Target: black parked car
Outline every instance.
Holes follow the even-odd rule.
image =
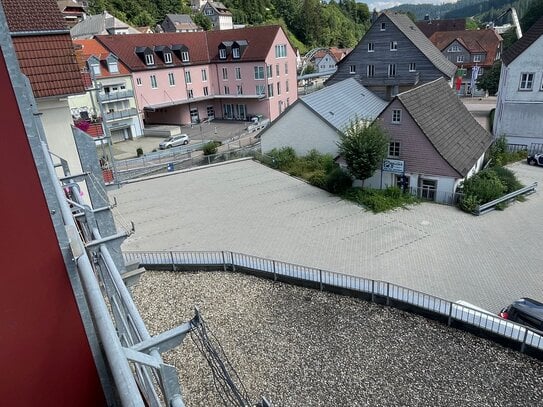
[[[527,163],[530,165],[534,165],[543,166],[543,154],[532,154],[534,155],[529,155],[527,158]]]
[[[535,300],[528,298],[522,298],[515,301],[510,305],[501,310],[500,317],[534,328],[543,332],[543,304]]]

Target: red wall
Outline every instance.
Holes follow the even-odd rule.
[[[96,406],[105,405],[104,397],[71,287],[26,135],[6,67],[4,57],[0,51],[1,112],[0,117],[0,248],[0,362],[3,370],[0,376],[0,404],[6,406]]]

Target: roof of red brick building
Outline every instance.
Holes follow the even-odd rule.
[[[3,6],[17,56],[22,72],[29,78],[35,98],[54,96],[59,96],[84,92],[84,87],[75,56],[73,44],[65,23],[58,8],[55,0],[0,0]]]
[[[496,58],[497,51],[502,40],[501,36],[491,29],[486,29],[484,30],[472,30],[450,31],[440,31],[436,32],[430,37],[430,41],[440,50],[442,51],[455,41],[457,41],[471,53],[486,53],[486,57],[484,61],[481,61],[480,65],[492,65]]]
[[[105,59],[112,53],[95,39],[83,39],[81,40],[73,40],[74,45],[75,45],[77,61],[81,70],[87,70],[87,60],[92,56],[97,57],[101,63],[101,77],[105,77],[129,75],[131,73],[126,66],[120,61],[118,61],[118,65],[119,73],[112,73],[106,68]]]

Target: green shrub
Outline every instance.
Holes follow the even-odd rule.
[[[309,171],[320,169],[327,173],[333,170],[336,165],[331,154],[320,154],[317,150],[313,149],[308,152],[308,154],[301,158],[305,165]]]
[[[210,141],[204,145],[203,148],[203,154],[207,156],[208,155],[212,155],[217,153],[218,147],[219,146],[221,145],[221,142],[215,141]]]
[[[137,157],[140,157],[144,155],[143,150],[141,147],[139,147],[136,149]]]
[[[513,172],[507,168],[501,167],[493,167],[492,169],[496,174],[501,181],[505,186],[505,194],[513,192],[519,189],[523,188],[524,185],[518,180]]]
[[[505,195],[506,187],[493,169],[486,169],[465,180],[461,186],[461,190],[465,197],[474,196],[480,205],[486,203]]]
[[[273,148],[269,153],[268,151],[267,155],[272,158],[272,167],[284,171],[296,161],[297,157],[295,150],[291,147],[284,147],[280,149]]]
[[[324,188],[326,184],[326,180],[327,178],[325,172],[322,170],[318,170],[312,173],[308,174],[307,173],[307,178],[306,178],[311,185],[324,189]]]
[[[464,195],[460,201],[459,204],[460,209],[464,211],[469,213],[473,213],[476,209],[479,204],[479,201],[476,196],[472,195]]]
[[[507,164],[525,159],[527,155],[527,150],[522,150],[513,152],[509,152],[507,140],[505,136],[501,135],[496,139],[492,145],[489,150],[489,158],[491,167],[502,166]]]
[[[327,173],[325,181],[324,188],[328,191],[334,194],[342,194],[346,192],[352,185],[352,179],[350,175],[344,171],[338,166],[335,166],[331,171]]]
[[[344,198],[354,201],[366,207],[375,213],[383,212],[397,208],[402,208],[409,204],[419,203],[417,198],[409,194],[402,193],[400,189],[396,187],[390,187],[383,190],[371,189],[352,188],[343,195]]]

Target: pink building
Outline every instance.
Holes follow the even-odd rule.
[[[262,115],[273,120],[297,99],[296,74],[296,54],[280,26],[265,26],[242,29],[206,32],[145,34],[116,36],[101,36],[95,37],[131,70],[138,107],[146,123],[165,124],[182,124],[197,123],[206,119],[247,120],[254,115]]]

